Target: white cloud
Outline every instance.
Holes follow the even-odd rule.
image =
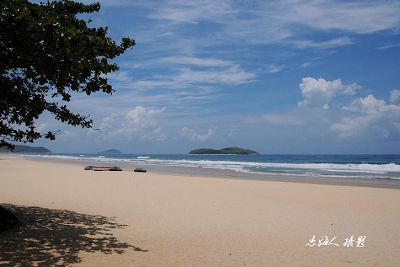
[[[239,66],[235,65],[227,68],[204,70],[196,70],[186,67],[180,69],[178,74],[165,75],[161,76],[155,76],[148,80],[141,80],[130,83],[130,87],[138,89],[152,89],[156,88],[171,89],[181,89],[196,86],[202,86],[211,84],[237,85],[252,82],[257,74],[243,70]]]
[[[303,40],[292,41],[290,42],[298,48],[309,48],[326,49],[330,49],[342,46],[353,44],[353,42],[350,38],[346,37],[339,37],[341,38],[337,38],[325,41],[321,41]]]
[[[183,127],[181,130],[181,135],[186,138],[192,141],[205,141],[207,140],[215,134],[215,128],[208,128],[206,132],[201,134],[197,133],[196,131],[192,129],[187,127]]]
[[[135,128],[142,129],[152,128],[158,124],[154,119],[157,115],[165,111],[165,108],[157,109],[153,109],[147,108],[140,106],[136,106],[135,108],[129,111],[126,115],[127,121],[135,127]]]
[[[222,0],[216,2],[212,0],[199,0],[195,1],[191,0],[180,1],[172,0],[170,1],[163,1],[165,2],[157,7],[154,11],[149,17],[153,19],[162,20],[166,20],[171,22],[175,24],[188,23],[193,24],[198,23],[201,21],[218,21],[227,16],[229,16],[233,13],[236,13],[232,5],[232,1]]]
[[[380,100],[376,98],[372,95],[371,94],[366,97],[357,99],[351,102],[350,105],[344,106],[343,109],[348,111],[359,112],[369,114],[374,114],[388,112],[399,112],[400,110],[399,106],[395,105],[386,104],[385,100]]]
[[[174,56],[166,56],[148,60],[140,63],[140,64],[128,62],[123,62],[122,64],[127,67],[141,68],[158,67],[165,65],[169,67],[189,66],[206,68],[209,67],[214,67],[216,68],[237,66],[238,65],[233,63],[233,62],[221,59],[209,57],[202,57],[179,55]]]
[[[48,123],[42,122],[44,123],[39,123],[36,128],[36,131],[40,132],[44,132],[49,131],[48,128]]]
[[[128,83],[133,81],[132,76],[126,71],[117,71],[119,72],[115,72],[109,75],[109,78],[113,80],[114,81],[122,83]]]
[[[120,138],[125,138],[129,140],[136,139],[158,141],[162,141],[166,139],[166,135],[162,131],[161,123],[159,121],[159,116],[167,109],[163,108],[159,109],[147,108],[140,106],[136,106],[136,107],[128,111],[124,114],[120,114],[114,113],[104,118],[103,119],[100,125],[100,135],[106,139],[119,137]]]
[[[222,67],[235,65],[232,62],[215,58],[203,58],[191,56],[171,56],[169,57],[165,57],[158,59],[155,63],[159,64],[168,63],[166,64],[183,65],[189,65],[203,67]]]
[[[393,103],[397,103],[400,97],[400,90],[396,90],[398,89],[390,91],[390,102]]]
[[[276,73],[281,72],[284,68],[286,66],[282,65],[278,65],[273,64],[269,65],[267,69],[267,73]]]
[[[256,125],[270,125],[271,129],[275,128],[271,125],[282,125],[286,127],[291,127],[292,131],[312,129],[319,129],[318,136],[337,136],[340,138],[348,138],[361,137],[369,140],[386,139],[400,135],[400,105],[388,104],[383,100],[375,98],[372,94],[362,98],[358,98],[352,101],[341,109],[333,107],[331,110],[327,104],[324,111],[319,108],[315,108],[311,107],[306,109],[300,108],[291,112],[281,113],[272,113],[250,116],[243,118],[243,122]]]
[[[252,72],[242,69],[240,65],[230,61],[216,58],[188,56],[170,56],[148,60],[140,64],[140,68],[153,68],[155,74],[148,77],[133,78],[127,71],[121,71],[115,74],[109,75],[114,87],[119,88],[140,89],[144,90],[155,89],[198,89],[202,86],[213,85],[238,85],[251,82],[256,78],[257,72]],[[127,68],[132,68],[133,63],[128,61],[121,64]],[[284,66],[275,66],[274,71],[278,71]],[[160,68],[165,70],[162,74],[158,74]],[[169,74],[164,74],[166,72]]]
[[[332,81],[328,81],[322,78],[317,79],[309,77],[302,78],[302,82],[299,86],[302,95],[304,99],[303,101],[299,102],[299,106],[313,106],[330,107],[326,105],[337,95],[354,95],[360,87],[359,85],[355,83],[348,85],[343,84],[341,80],[337,79]]]
[[[260,116],[253,117],[247,118],[246,117],[245,122],[250,123],[261,123],[289,125],[301,125],[304,123],[301,117],[301,116],[284,113],[270,113],[268,114],[264,114]]]
[[[127,71],[120,71],[112,73],[107,77],[110,79],[110,83],[113,87],[114,89],[127,88],[132,88],[132,86],[135,82],[134,79],[131,74]]]
[[[338,132],[339,133],[339,137],[344,138],[346,138],[361,134],[362,132],[363,131],[367,128],[376,120],[376,116],[360,116],[358,117],[344,117],[340,122],[332,124],[333,125],[329,128],[331,129]]]
[[[128,0],[99,0],[96,2],[98,2],[103,6],[126,6],[130,5],[132,1]],[[93,4],[93,1],[91,0],[80,0],[77,2],[81,2],[87,4]],[[44,1],[38,0],[36,1],[41,2],[43,2]]]
[[[237,85],[250,82],[255,78],[256,74],[242,70],[239,66],[234,66],[218,71],[201,71],[193,70],[189,68],[184,68],[178,76],[176,80],[180,82],[187,83],[218,83],[232,85]]]
[[[302,68],[307,68],[314,65],[314,63],[312,62],[306,62],[302,64],[299,66]]]
[[[350,112],[350,114],[346,116],[339,122],[332,124],[331,129],[338,132],[340,137],[350,137],[362,134],[363,133],[368,130],[369,132],[374,131],[376,135],[385,138],[389,137],[390,131],[386,127],[390,126],[396,127],[400,120],[400,106],[391,104],[387,104],[384,100],[377,99],[373,95],[369,95],[366,97],[357,99],[353,101],[348,105],[341,108],[344,110]]]
[[[376,48],[378,50],[385,50],[394,48],[399,47],[400,47],[400,43],[396,43],[398,44],[390,44],[381,46]]]
[[[298,37],[311,30],[317,30],[323,32],[340,32],[362,34],[368,34],[380,31],[391,30],[398,30],[400,23],[400,3],[396,1],[347,1],[325,0],[318,1],[312,0],[253,1],[246,1],[222,0],[217,2],[209,0],[195,1],[188,0],[184,1],[170,0],[161,2],[157,5],[149,4],[150,18],[174,25],[179,25],[183,24],[190,25],[206,22],[216,24],[218,31],[214,36],[213,40],[238,40],[253,43],[273,43],[285,41],[289,44],[305,47],[317,48],[331,48],[351,44],[353,40],[343,37],[321,42],[311,41],[306,40],[294,42]]]
[[[310,0],[287,0],[285,1],[273,2],[275,7],[271,12],[279,12],[277,16],[284,24],[298,24],[325,31],[330,30],[335,30],[351,32],[362,34],[371,33],[384,30],[397,28],[400,23],[400,3],[396,1],[344,1],[324,0],[320,1]]]

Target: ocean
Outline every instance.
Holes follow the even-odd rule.
[[[122,164],[125,166],[140,167],[144,167],[151,170],[160,170],[184,173],[186,172],[195,173],[219,174],[224,173],[230,175],[235,174],[236,176],[253,174],[260,175],[286,176],[328,178],[379,179],[383,179],[400,180],[400,155],[289,155],[200,155],[178,154],[60,154],[53,154],[33,155],[26,155],[24,156],[32,157],[76,160],[86,164],[93,163],[110,163],[115,165]]]

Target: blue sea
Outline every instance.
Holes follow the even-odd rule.
[[[400,180],[400,155],[212,155],[166,154],[48,154],[44,155],[27,155],[31,157],[50,158],[70,160],[77,160],[83,163],[96,162],[103,163],[107,162],[116,165],[121,164],[136,167],[145,167],[149,169],[175,171],[183,173],[188,171],[194,173],[205,172],[209,174],[212,173],[243,174],[272,175],[277,176],[282,175],[289,176],[350,178],[375,179],[391,179]]]

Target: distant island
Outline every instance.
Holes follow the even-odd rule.
[[[44,147],[33,147],[25,145],[15,145],[15,147],[13,151],[11,151],[5,148],[0,148],[0,152],[5,152],[22,153],[52,153],[50,150]]]
[[[258,154],[257,152],[252,150],[240,148],[241,147],[227,147],[229,148],[218,149],[220,150],[214,149],[208,149],[210,148],[202,149],[196,149],[189,152],[189,154],[238,154],[243,155],[254,154]]]
[[[122,152],[116,149],[110,149],[96,153],[99,154],[121,154]]]

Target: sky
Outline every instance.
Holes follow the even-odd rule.
[[[400,152],[400,1],[288,0],[277,1],[235,0],[168,0],[156,1],[102,0],[100,13],[90,15],[92,27],[107,26],[110,36],[119,41],[123,36],[135,38],[137,45],[115,60],[121,69],[107,77],[115,92],[112,96],[100,93],[89,96],[76,94],[68,105],[72,110],[93,118],[96,131],[62,125],[45,114],[38,121],[39,130],[62,129],[55,141],[39,140],[34,145],[42,145],[58,153],[86,153],[115,148],[127,153],[185,153],[196,148],[220,148],[234,146],[249,148],[265,154],[337,154],[348,153],[379,154]]]

